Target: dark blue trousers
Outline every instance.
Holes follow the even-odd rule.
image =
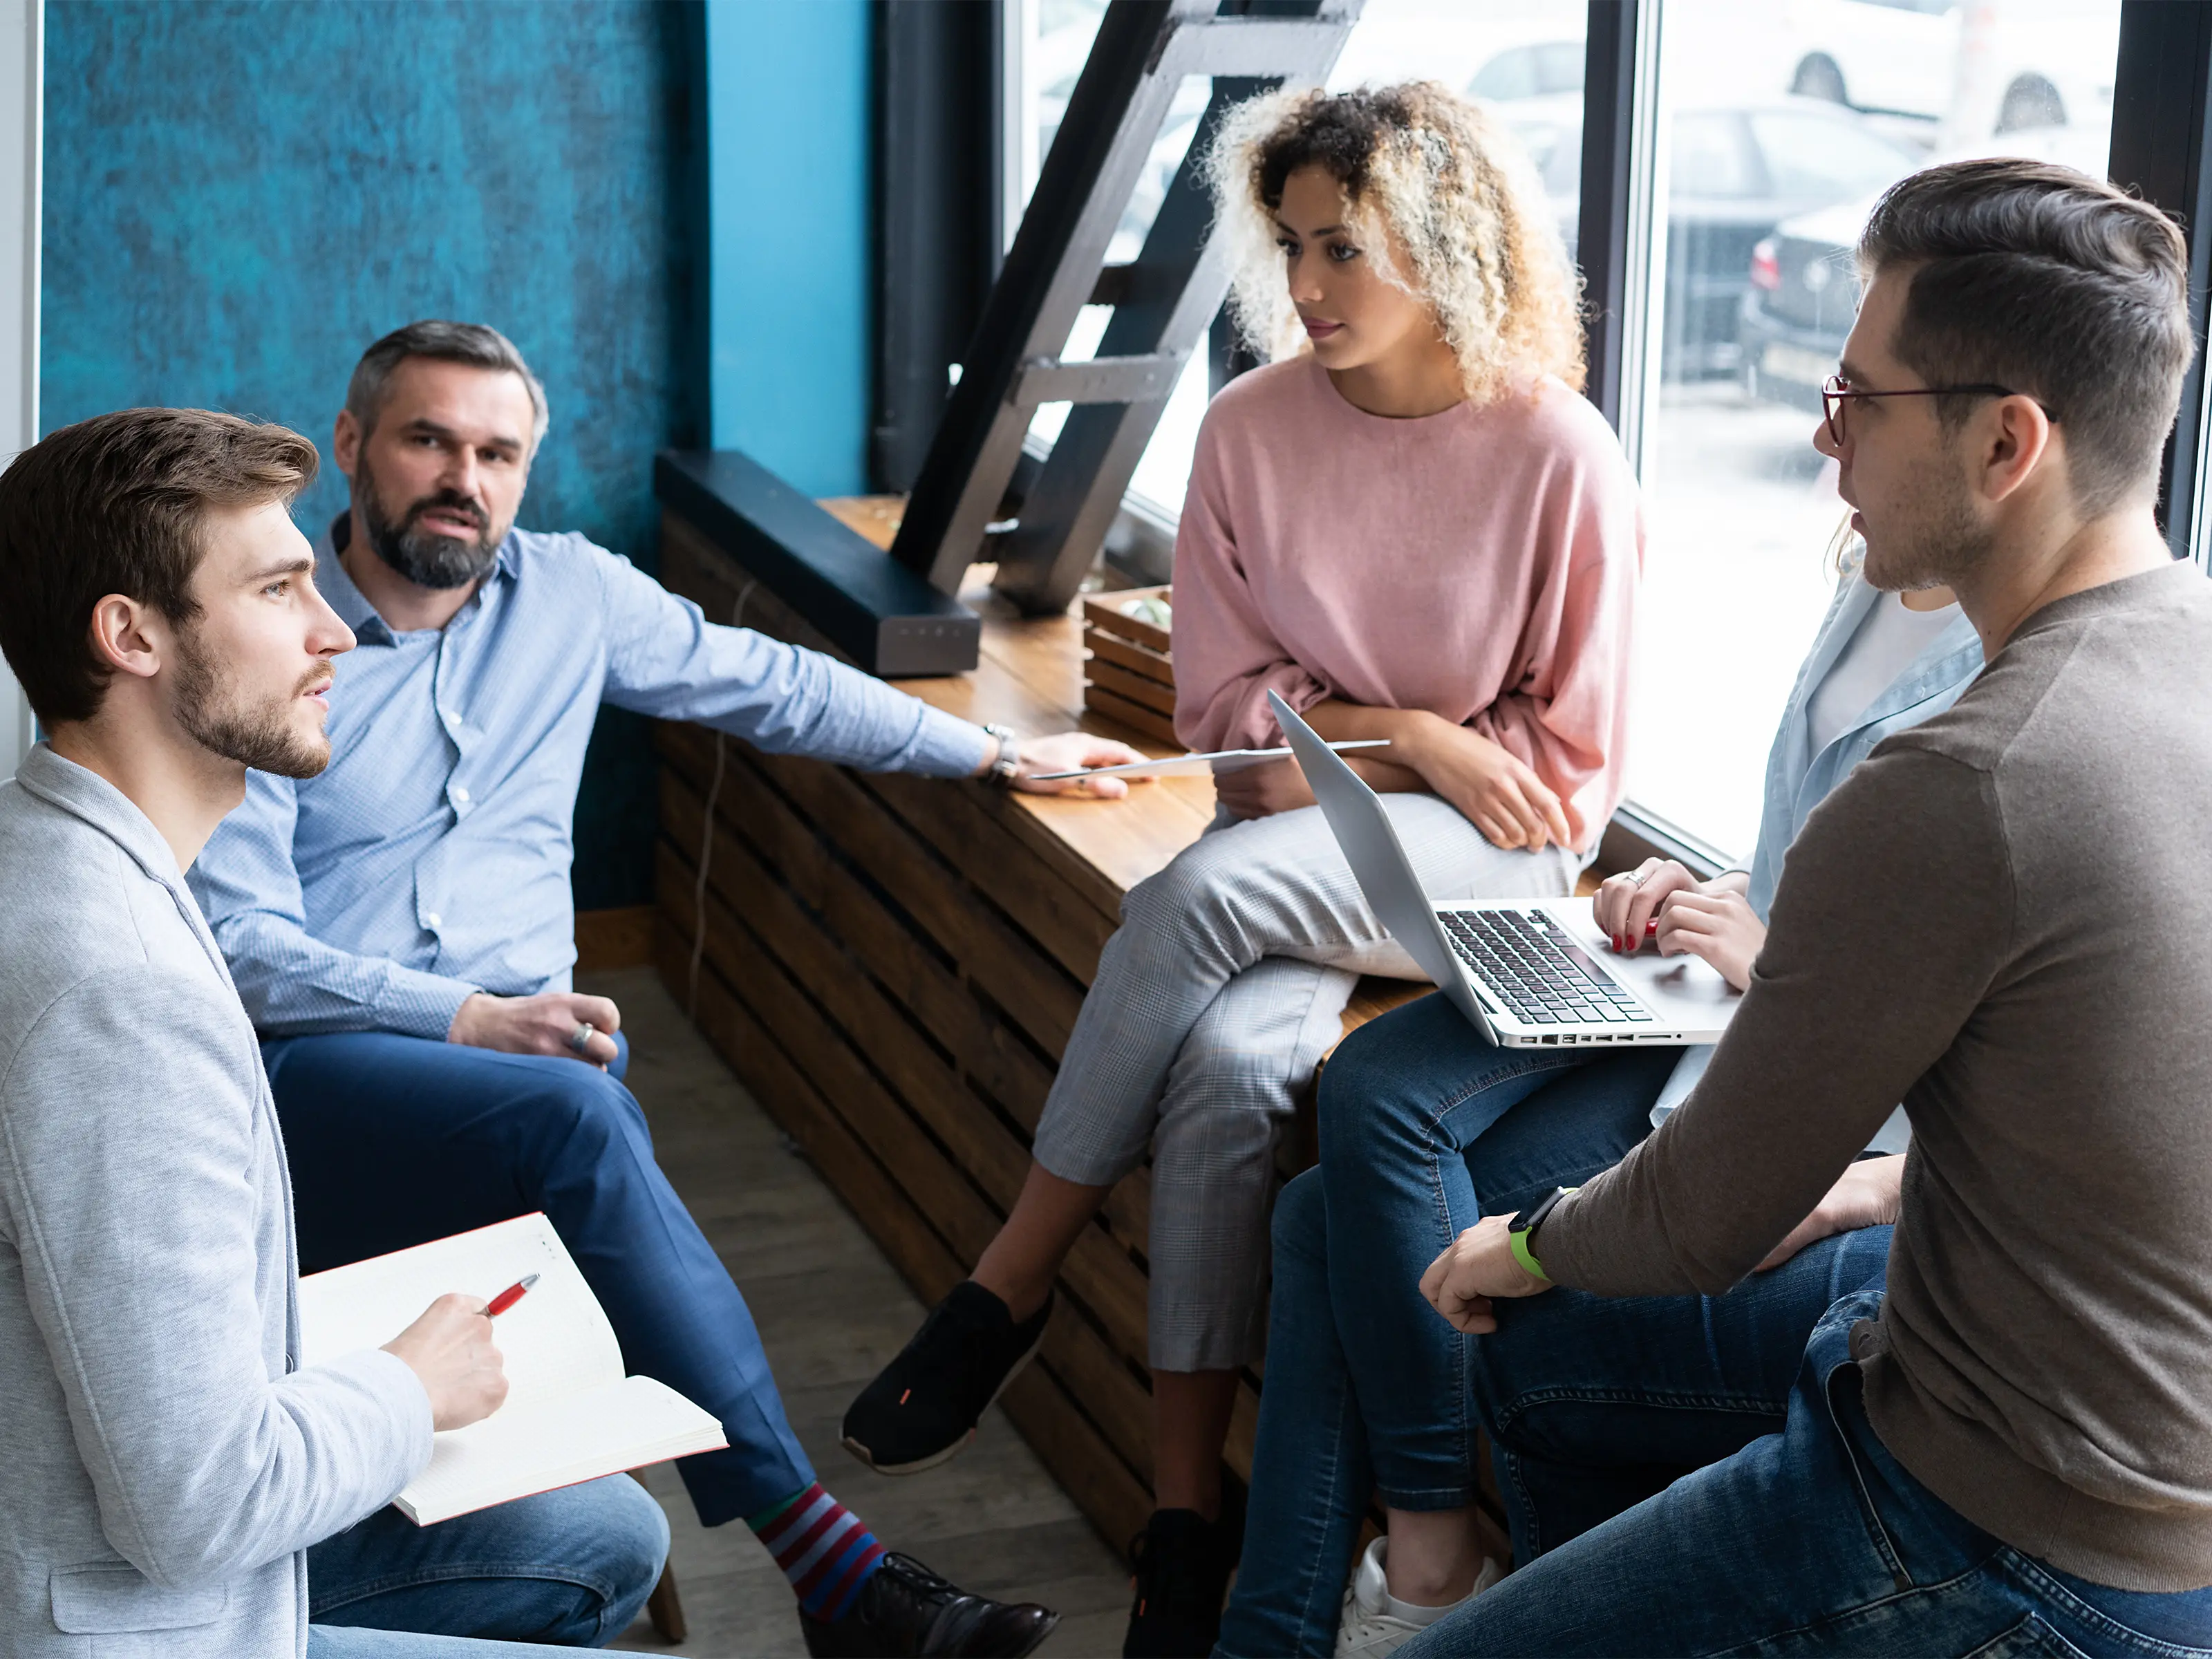
[[[571,1060],[518,1055],[380,1032],[274,1039],[263,1048],[291,1167],[302,1273],[318,1271],[543,1209],[608,1314],[630,1371],[660,1380],[720,1418],[731,1446],[678,1464],[702,1523],[711,1526],[757,1513],[812,1484],[815,1474],[791,1430],[753,1321],[741,1295],[657,1164],[643,1113],[622,1081],[628,1045],[609,1073]]]

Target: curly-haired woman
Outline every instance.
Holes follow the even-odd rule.
[[[1252,1476],[1253,1526],[1217,1652],[1381,1659],[1494,1583],[1475,1509],[1479,1437],[1486,1437],[1520,1566],[1778,1426],[1811,1328],[1834,1301],[1882,1269],[1910,1134],[1901,1108],[1829,1194],[1746,1283],[1723,1297],[1652,1297],[1605,1304],[1604,1350],[1637,1378],[1632,1389],[1599,1376],[1587,1332],[1563,1340],[1567,1310],[1595,1301],[1575,1291],[1530,1303],[1493,1334],[1473,1339],[1437,1316],[1423,1291],[1425,1269],[1480,1216],[1534,1209],[1554,1188],[1578,1186],[1620,1162],[1691,1091],[1713,1048],[1501,1048],[1433,996],[1369,1023],[1338,1049],[1321,1085],[1320,1164],[1283,1189],[1273,1216],[1272,1358],[1259,1417]],[[1746,989],[1791,843],[1813,811],[1879,744],[1948,709],[1982,670],[1981,641],[1948,589],[1884,594],[1870,586],[1853,556],[1784,710],[1770,753],[1758,842],[1750,866],[1701,883],[1680,863],[1652,858],[1600,888],[1595,916],[1619,949],[1650,933],[1663,955],[1692,954]],[[1386,1530],[1345,1571],[1372,1498],[1383,1507]],[[1584,1430],[1602,1424],[1609,1457]]]
[[[1178,738],[1198,750],[1279,744],[1265,696],[1278,690],[1330,738],[1386,738],[1385,757],[1354,763],[1382,792],[1427,890],[1438,896],[1551,896],[1569,892],[1620,795],[1631,614],[1642,548],[1637,491],[1615,439],[1585,399],[1574,277],[1543,199],[1510,138],[1476,107],[1437,84],[1269,94],[1235,112],[1213,153],[1217,213],[1232,249],[1234,308],[1247,334],[1277,356],[1218,395],[1203,424],[1177,542],[1176,616]],[[1112,1188],[1152,1148],[1150,1330],[1157,1510],[1141,1541],[1128,1653],[1203,1654],[1211,1649],[1240,1529],[1220,1518],[1220,1463],[1239,1370],[1260,1353],[1275,1135],[1328,1047],[1360,971],[1418,975],[1368,909],[1299,772],[1288,762],[1221,777],[1214,829],[1127,897],[1042,1114],[1025,1188],[998,1238],[846,1417],[847,1445],[877,1468],[901,1473],[939,1462],[966,1444],[983,1409],[1041,1342],[1056,1271]]]

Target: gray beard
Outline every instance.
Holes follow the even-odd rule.
[[[488,529],[474,543],[410,527],[412,523],[394,524],[385,513],[377,488],[363,461],[353,495],[363,518],[370,550],[392,570],[419,586],[445,592],[472,585],[491,568],[497,556],[499,539],[489,538]],[[410,509],[410,520],[416,511],[438,501],[436,496]]]
[[[312,745],[295,732],[285,715],[290,699],[272,700],[258,707],[241,707],[230,684],[222,681],[189,631],[179,634],[177,711],[179,722],[193,739],[210,751],[257,770],[290,779],[313,778],[325,769],[331,757],[327,740]],[[302,689],[319,674],[312,670],[300,683]]]

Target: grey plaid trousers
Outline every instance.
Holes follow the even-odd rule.
[[[1045,1103],[1033,1155],[1048,1173],[1082,1185],[1113,1185],[1153,1151],[1148,1340],[1152,1366],[1173,1372],[1235,1368],[1258,1357],[1276,1139],[1299,1093],[1340,1032],[1341,1013],[1361,973],[1423,978],[1369,909],[1319,808],[1237,823],[1221,820],[1164,870],[1129,891]],[[1495,848],[1456,810],[1433,794],[1392,794],[1383,798],[1423,888],[1433,898],[1553,897],[1570,892],[1584,860],[1569,848],[1531,853]]]

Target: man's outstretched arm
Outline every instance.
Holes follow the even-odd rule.
[[[736,735],[769,752],[804,755],[873,771],[902,771],[947,778],[983,775],[998,758],[999,744],[985,730],[829,656],[739,627],[722,626],[623,560],[596,548],[592,554],[605,589],[609,649],[606,701],[657,718],[696,721]],[[1025,732],[1019,745],[1023,787],[1028,774],[1119,763],[1144,758],[1126,744],[1079,732],[1044,736]],[[1119,780],[1100,780],[1088,792],[1107,798],[1125,792]],[[1055,793],[1071,786],[1041,785]]]

